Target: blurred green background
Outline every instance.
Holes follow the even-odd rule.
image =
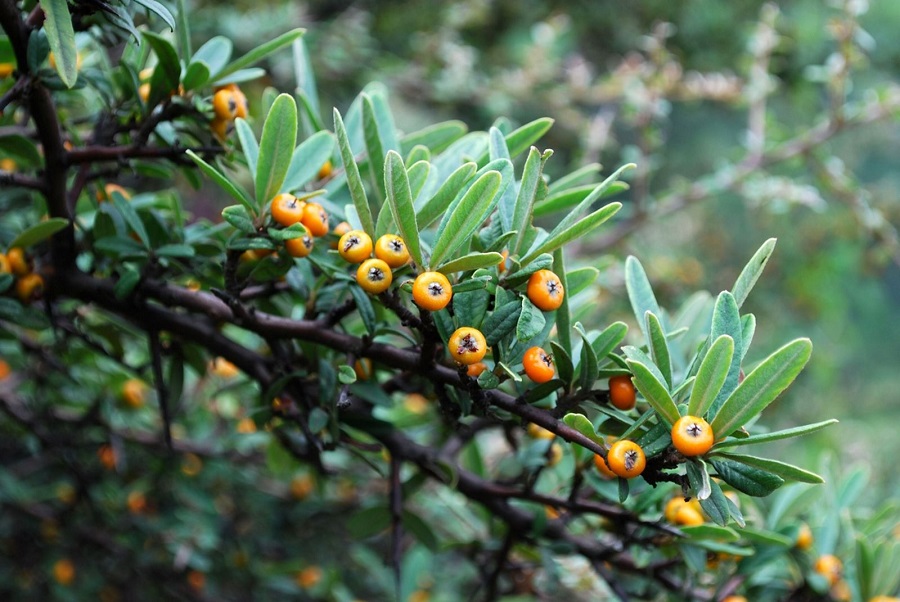
[[[573,249],[582,264],[609,266],[598,294],[596,324],[632,319],[619,270],[628,253],[641,258],[664,306],[673,312],[695,289],[717,293],[729,287],[746,260],[767,237],[778,237],[777,251],[747,305],[759,318],[751,364],[794,336],[809,336],[815,344],[813,360],[794,388],[766,414],[773,429],[836,416],[841,425],[782,447],[780,457],[813,468],[830,452],[839,466],[870,465],[880,494],[900,494],[894,458],[900,453],[900,438],[894,437],[900,358],[900,258],[893,224],[900,223],[900,124],[890,118],[842,132],[804,155],[750,175],[741,186],[711,194],[685,211],[655,217],[656,201],[739,162],[747,153],[750,105],[761,84],[769,89],[764,120],[767,150],[801,135],[823,121],[836,105],[850,115],[857,103],[898,94],[900,3],[884,0],[869,3],[802,0],[777,5],[745,0],[644,1],[639,3],[478,0],[422,6],[411,2],[269,2],[263,11],[256,3],[200,3],[193,32],[199,41],[221,32],[244,49],[291,26],[304,25],[322,107],[346,108],[362,85],[378,79],[390,87],[398,127],[405,132],[440,119],[461,119],[474,128],[486,128],[501,114],[518,124],[546,115],[557,119],[545,142],[557,152],[546,168],[552,178],[593,160],[603,164],[605,174],[628,160],[640,164],[632,190],[620,196],[630,213],[646,212],[643,226],[612,247]],[[291,61],[278,59],[269,64],[273,80],[259,83],[289,89],[295,82]],[[770,38],[766,75],[754,74],[754,50]],[[760,20],[774,24],[772,39],[760,32]],[[846,79],[840,72],[840,57],[848,59]]]

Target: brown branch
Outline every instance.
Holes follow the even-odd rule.
[[[184,159],[186,164],[193,164],[185,155],[186,151],[191,150],[197,153],[209,154],[225,152],[222,147],[214,146],[205,146],[193,148],[183,147],[155,147],[136,145],[126,146],[91,146],[73,149],[67,153],[68,164],[95,163],[109,161],[119,161],[123,162],[129,159],[139,158]]]

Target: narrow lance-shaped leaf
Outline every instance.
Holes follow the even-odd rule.
[[[218,81],[233,73],[250,66],[276,51],[289,45],[295,40],[302,36],[305,30],[298,28],[285,33],[270,41],[262,44],[231,63],[214,75],[214,79]]]
[[[235,129],[238,136],[245,159],[246,159],[251,177],[255,179],[259,152],[259,146],[252,130],[247,122],[240,117],[235,120]]]
[[[349,140],[343,120],[338,110],[334,108],[334,124],[340,152],[346,175],[349,190],[361,224],[365,232],[370,236],[375,237],[375,223],[360,174]]]
[[[567,229],[547,237],[537,248],[533,248],[521,261],[521,265],[526,265],[535,258],[544,253],[549,253],[576,239],[586,235],[605,222],[621,209],[621,203],[613,202],[599,209],[577,222]]]
[[[375,189],[383,199],[386,183],[384,171],[385,159],[385,148],[380,136],[378,124],[372,99],[368,95],[362,94],[362,115],[364,140],[369,161],[369,167]]]
[[[739,309],[746,299],[765,267],[776,245],[776,238],[770,238],[759,248],[744,268],[738,277],[732,289],[732,293]]]
[[[719,294],[713,312],[710,340],[714,339],[724,334],[728,335],[733,339],[735,348],[725,380],[712,403],[709,410],[711,414],[715,415],[725,401],[737,387],[741,368],[742,350],[742,334],[743,330],[738,308],[735,300],[731,293],[726,291]]]
[[[755,497],[763,497],[770,494],[784,484],[784,480],[780,477],[767,471],[738,462],[725,459],[714,458],[710,461],[720,478],[729,485],[742,492]]]
[[[541,155],[537,148],[532,147],[530,151],[524,168],[519,190],[515,204],[511,229],[518,231],[511,252],[516,255],[520,252],[531,217],[537,191],[538,185],[546,158]]]
[[[671,389],[672,385],[672,374],[671,359],[665,333],[657,316],[649,311],[645,313],[645,320],[647,329],[649,336],[649,347],[652,358],[664,377],[667,388]]]
[[[599,372],[598,361],[585,331],[581,324],[577,323],[574,327],[582,339],[581,355],[579,365],[579,383],[582,390],[589,391],[598,377]]]
[[[462,165],[450,174],[434,195],[422,205],[417,214],[417,222],[421,228],[426,228],[442,215],[450,205],[460,191],[476,172],[477,167],[475,163],[471,162]]]
[[[734,341],[730,336],[723,334],[717,338],[706,354],[699,368],[691,393],[688,406],[688,415],[702,417],[706,413],[722,386],[728,373],[734,351]]]
[[[562,247],[555,250],[553,254],[553,265],[554,273],[558,275],[562,288],[567,294],[563,295],[562,303],[556,311],[557,337],[565,352],[570,356],[572,351],[571,332],[571,317],[569,307],[569,301],[571,293],[568,277],[565,267],[564,249]],[[595,362],[600,359],[596,354],[592,352]]]
[[[283,190],[290,191],[299,189],[314,178],[323,164],[330,159],[334,146],[334,139],[331,133],[323,130],[313,134],[296,147],[292,155],[291,163],[282,186]]]
[[[246,192],[233,183],[223,174],[213,166],[209,164],[201,158],[192,150],[187,150],[185,154],[193,160],[207,176],[213,179],[221,188],[244,206],[252,216],[256,216],[258,212]]]
[[[468,254],[458,258],[450,260],[439,266],[435,270],[446,274],[450,274],[458,272],[468,271],[496,266],[502,259],[502,255],[496,252],[484,253],[476,253]]]
[[[623,322],[615,322],[607,327],[592,343],[595,353],[599,359],[603,359],[618,345],[624,340],[628,330],[628,326]]]
[[[796,481],[807,483],[818,484],[824,483],[824,480],[818,475],[800,468],[793,465],[770,459],[747,455],[728,453],[718,453],[714,456],[724,458],[761,469],[777,475],[785,480]]]
[[[515,158],[519,154],[527,149],[544,135],[554,123],[554,120],[550,118],[539,118],[518,128],[505,137],[505,141],[511,158]],[[484,152],[477,161],[478,165],[482,165],[486,164],[489,158],[489,152]]]
[[[255,190],[258,206],[261,208],[279,192],[289,168],[296,141],[298,118],[296,103],[292,96],[281,93],[275,100],[266,118],[261,136],[255,184]]]
[[[646,339],[649,340],[649,334],[644,319],[644,315],[648,311],[657,316],[661,315],[661,311],[643,267],[639,260],[633,256],[627,256],[625,264],[625,279],[627,292],[635,317],[643,332]]]
[[[466,242],[483,222],[495,205],[495,200],[501,184],[501,176],[499,172],[493,171],[488,171],[475,181],[460,201],[451,212],[445,226],[440,230],[432,251],[431,264],[438,264],[461,245]]]
[[[710,424],[718,441],[725,438],[761,412],[795,379],[810,358],[813,344],[807,339],[798,339],[787,344],[772,354],[752,371],[724,403]]]
[[[754,435],[744,438],[735,438],[720,442],[716,444],[714,449],[718,449],[755,444],[763,443],[810,434],[839,422],[835,419],[830,419],[825,421],[762,434]]]
[[[56,68],[63,83],[69,88],[74,86],[78,77],[77,62],[77,54],[74,30],[67,0],[42,0],[40,5],[45,15],[43,27],[56,63]]]
[[[32,226],[22,232],[9,244],[9,248],[17,247],[26,248],[49,238],[57,232],[65,228],[69,225],[69,221],[63,218],[51,218]]]
[[[676,404],[665,387],[649,368],[642,363],[629,359],[627,363],[632,372],[635,385],[651,406],[670,427],[680,418]]]
[[[618,179],[621,174],[627,170],[636,167],[631,163],[622,166],[595,187],[593,191],[586,197],[560,221],[560,223],[550,232],[549,237],[552,238],[561,232],[568,229],[581,218],[582,214],[592,206],[594,202],[600,199],[604,194]],[[658,315],[660,312],[653,312]]]
[[[685,465],[687,474],[691,487],[695,493],[698,500],[705,500],[710,497],[712,492],[710,479],[705,462],[699,458],[695,458],[688,461]]]
[[[419,232],[413,207],[409,182],[406,169],[401,156],[394,150],[388,152],[384,167],[385,186],[392,215],[403,239],[406,243],[411,256],[418,266],[425,266],[420,246]]]

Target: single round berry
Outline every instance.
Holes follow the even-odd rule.
[[[216,117],[223,120],[233,120],[237,115],[237,100],[233,91],[226,89],[221,89],[214,94],[213,101],[213,107]]]
[[[382,260],[375,258],[364,260],[357,269],[357,281],[364,290],[372,294],[378,294],[385,291],[390,287],[392,280],[392,273],[390,268],[387,263]]]
[[[485,356],[487,349],[486,341],[484,335],[477,329],[470,327],[461,327],[452,334],[448,342],[448,347],[452,357],[457,363],[465,365],[470,365],[481,361]]]
[[[549,430],[535,423],[529,423],[526,429],[528,436],[535,439],[543,439],[547,440],[556,438],[556,434]]]
[[[121,391],[121,397],[126,406],[135,409],[141,408],[145,404],[146,384],[139,379],[133,378],[124,381]]]
[[[551,356],[540,347],[535,346],[528,349],[525,353],[523,359],[523,365],[526,376],[536,383],[540,384],[550,381],[555,375],[554,365]]]
[[[8,263],[13,274],[18,277],[22,277],[30,273],[32,270],[31,262],[21,247],[14,247],[9,249],[6,256]]]
[[[602,456],[597,453],[594,457],[594,464],[597,470],[603,477],[608,478],[616,478],[618,475],[611,470]]]
[[[690,504],[688,503],[679,508],[675,513],[675,524],[685,526],[694,526],[704,524],[704,518],[701,512]]]
[[[467,369],[467,375],[473,378],[477,378],[487,369],[487,365],[483,362],[476,362],[476,363],[469,365]]]
[[[619,410],[626,411],[630,410],[635,407],[636,399],[636,394],[635,387],[631,379],[630,375],[620,375],[609,378],[609,393],[610,403]]]
[[[642,448],[634,442],[629,440],[619,440],[612,444],[609,450],[606,461],[608,466],[613,473],[622,478],[630,479],[639,476],[643,471],[646,465],[646,458]]]
[[[809,526],[804,522],[799,528],[795,544],[798,549],[804,551],[808,550],[812,547],[814,540],[812,532]]]
[[[527,295],[530,301],[537,307],[543,311],[552,311],[558,309],[561,305],[564,299],[564,289],[558,276],[550,270],[542,269],[533,273],[529,279],[527,286]]]
[[[683,456],[701,456],[710,450],[714,442],[713,432],[709,424],[702,418],[691,416],[685,416],[678,419],[671,429],[671,436],[673,445]]]
[[[451,300],[452,296],[452,288],[450,283],[446,276],[439,272],[422,272],[415,280],[413,286],[413,301],[421,308],[430,311],[437,311],[447,306]]]
[[[316,237],[320,237],[325,235],[329,232],[328,221],[328,216],[323,207],[317,203],[307,203],[303,210],[301,221],[308,229],[311,234]]]
[[[305,225],[303,227],[305,231],[303,235],[297,238],[289,239],[284,242],[289,255],[300,258],[308,256],[314,247],[314,240],[309,230]]]
[[[826,554],[819,557],[816,561],[814,567],[814,571],[826,578],[831,586],[835,585],[841,578],[843,570],[842,562],[835,556],[830,554]]]
[[[333,171],[333,166],[331,160],[326,160],[317,173],[317,179],[322,180],[330,177]]]
[[[406,244],[401,237],[393,234],[385,234],[376,241],[374,248],[374,253],[376,257],[385,261],[392,268],[398,268],[406,264],[409,260],[409,252]]]
[[[304,210],[306,204],[290,194],[286,193],[282,193],[273,198],[270,204],[270,210],[273,220],[277,223],[285,227],[301,222]]]
[[[33,273],[28,273],[17,280],[15,286],[16,293],[22,303],[25,304],[29,303],[33,300],[41,298],[44,290],[44,280],[39,274]]]
[[[372,241],[368,234],[360,230],[351,230],[342,235],[338,243],[338,251],[342,258],[351,263],[360,263],[370,256],[372,251]]]

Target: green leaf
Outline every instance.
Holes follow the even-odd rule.
[[[412,200],[410,187],[406,168],[400,155],[396,151],[390,150],[386,156],[384,168],[384,183],[391,212],[400,234],[407,246],[411,257],[418,267],[425,266],[420,246],[419,232]]]
[[[534,217],[541,217],[569,209],[582,203],[590,195],[595,192],[597,185],[593,184],[580,186],[576,188],[558,190],[554,192],[552,184],[550,184],[551,194],[534,205],[533,212]],[[617,181],[610,184],[592,200],[601,200],[630,189],[626,182]]]
[[[663,376],[668,389],[672,388],[672,372],[671,359],[665,333],[657,316],[648,311],[644,315],[646,328],[649,335],[649,347],[651,355],[655,365],[659,368]]]
[[[430,163],[426,160],[419,160],[409,165],[407,169],[408,176],[410,183],[412,197],[415,201],[421,192],[427,181],[431,168]]]
[[[361,224],[364,231],[371,236],[375,236],[375,224],[357,164],[352,150],[344,123],[338,110],[334,108],[334,126],[342,161],[344,167],[350,193]]]
[[[741,317],[742,329],[741,343],[742,341],[741,359],[743,360],[748,352],[754,336],[756,328],[756,317],[752,314],[746,314]]]
[[[582,338],[583,343],[581,349],[581,354],[579,366],[579,383],[582,390],[589,391],[598,377],[599,369],[597,358],[595,354],[585,331],[580,323],[576,323],[574,328]]]
[[[112,196],[112,200],[113,204],[125,220],[128,225],[137,235],[143,244],[145,248],[150,248],[149,236],[145,227],[142,221],[135,210],[127,200],[117,191],[113,191]]]
[[[830,419],[825,421],[768,433],[753,435],[743,438],[737,438],[721,441],[715,445],[714,450],[731,447],[763,443],[809,434],[839,422],[835,419]]]
[[[685,464],[686,472],[692,490],[695,494],[698,500],[705,500],[709,498],[712,493],[711,483],[705,462],[699,458],[689,459]]]
[[[26,248],[32,246],[49,238],[69,225],[69,221],[63,218],[51,218],[28,228],[22,232],[9,244],[9,248],[16,247]]]
[[[593,425],[587,417],[579,413],[568,413],[563,418],[563,422],[589,439],[601,445],[605,445],[603,437],[598,435]]]
[[[42,165],[43,160],[41,154],[34,141],[20,135],[0,135],[0,150],[6,156],[15,160],[20,168],[25,167],[37,167]]]
[[[370,169],[375,190],[381,192],[380,196],[384,196],[387,184],[385,177],[385,154],[387,150],[380,136],[378,122],[376,118],[374,105],[371,97],[366,94],[362,94],[362,114],[364,138]]]
[[[257,171],[255,179],[255,193],[258,205],[261,208],[279,193],[290,165],[296,141],[298,119],[296,103],[291,95],[281,93],[274,102],[266,118],[261,136]]]
[[[388,528],[391,518],[391,514],[387,506],[377,506],[363,509],[350,516],[346,523],[346,527],[356,540],[361,540],[375,535],[383,530]]]
[[[500,340],[515,328],[522,311],[522,302],[515,300],[496,307],[492,313],[486,318],[483,324],[483,331],[485,335],[488,346],[496,345]]]
[[[351,384],[357,381],[357,376],[355,370],[350,366],[345,364],[340,366],[338,370],[338,381],[342,384]]]
[[[635,385],[651,406],[670,427],[680,418],[679,413],[674,401],[662,383],[647,366],[640,362],[628,358],[627,362],[632,372]]]
[[[688,415],[702,417],[704,416],[724,383],[730,367],[734,349],[734,341],[729,335],[723,334],[717,338],[706,354],[700,366],[692,389],[688,407]]]
[[[416,215],[417,222],[421,228],[425,228],[442,216],[462,189],[475,173],[477,168],[476,163],[468,162],[456,169],[445,181],[438,190],[418,211]]]
[[[213,76],[215,82],[222,82],[227,76],[252,65],[269,55],[289,45],[295,40],[302,36],[305,30],[301,29],[294,29],[276,38],[257,47],[231,63]],[[296,127],[293,132],[296,133]]]
[[[708,524],[700,525],[684,526],[680,527],[681,532],[688,537],[707,540],[711,539],[729,542],[736,542],[740,540],[740,536],[737,532],[730,528],[725,526],[720,523],[719,525],[712,525]]]
[[[645,323],[644,316],[648,311],[657,316],[662,315],[661,311],[643,267],[638,259],[633,256],[628,256],[625,263],[625,279],[627,292],[635,317],[643,332],[646,339],[649,340],[649,334]]]
[[[589,266],[565,272],[565,278],[564,289],[567,294],[564,298],[567,299],[584,290],[594,282],[598,276],[600,272],[597,268]]]
[[[475,252],[447,261],[434,270],[445,274],[468,271],[496,266],[502,259],[502,255],[496,252],[484,253]]]
[[[431,551],[436,553],[440,547],[440,543],[430,524],[417,515],[405,508],[402,513],[402,524],[405,530],[412,534],[424,547]]]
[[[120,268],[119,278],[114,287],[114,294],[116,298],[120,300],[126,298],[134,289],[139,282],[141,277],[140,272],[136,269],[128,264],[122,264]]]
[[[189,64],[182,78],[182,84],[185,91],[189,91],[197,89],[203,86],[209,81],[210,69],[205,63],[198,61],[194,61]]]
[[[141,5],[153,12],[163,19],[172,31],[176,31],[176,25],[174,17],[168,9],[161,3],[155,0],[135,0],[136,3]]]
[[[553,361],[556,367],[558,376],[563,382],[567,384],[572,382],[574,375],[574,368],[568,352],[560,345],[554,341],[550,342]]]
[[[726,497],[718,483],[714,480],[710,480],[710,496],[706,499],[700,500],[700,504],[706,514],[716,523],[724,526],[728,521],[729,517],[733,517],[740,527],[745,526],[745,522],[739,510],[730,499]]]
[[[488,171],[475,181],[450,214],[446,223],[439,231],[432,251],[431,260],[431,265],[439,265],[443,259],[449,255],[470,238],[494,208],[496,198],[501,182],[501,174],[496,171]]]
[[[186,58],[191,56],[192,52],[190,27],[189,20],[187,15],[186,0],[177,0],[177,13],[178,25],[171,28],[177,33],[177,39],[179,55]]]
[[[377,324],[375,311],[369,296],[358,286],[351,284],[348,288],[355,301],[358,312],[365,326],[367,331],[370,335],[374,335],[377,330]]]
[[[193,160],[200,168],[203,173],[209,177],[233,198],[242,204],[251,216],[256,216],[257,212],[256,208],[245,191],[234,184],[223,174],[217,169],[202,159],[192,150],[187,150],[185,154]]]
[[[508,274],[505,278],[506,285],[513,289],[528,280],[533,273],[541,269],[551,269],[553,262],[553,256],[548,253],[544,253],[533,260],[523,267]],[[518,265],[513,259],[513,266]]]
[[[518,341],[524,343],[530,341],[543,330],[546,322],[543,314],[540,309],[533,305],[527,297],[523,297],[521,303],[522,308],[516,326],[516,334]]]
[[[40,4],[45,16],[43,26],[45,32],[56,63],[56,68],[61,80],[69,89],[75,85],[78,76],[77,63],[77,51],[72,20],[69,10],[67,0],[42,0]]]
[[[176,243],[163,245],[153,251],[156,256],[163,257],[169,257],[188,258],[196,256],[196,250],[190,245]]]
[[[624,322],[615,322],[607,327],[592,343],[595,355],[600,359],[604,358],[625,339],[628,328]]]
[[[150,80],[150,95],[147,104],[152,107],[169,97],[171,93],[177,90],[181,80],[181,65],[176,50],[167,39],[157,34],[143,30],[142,35],[149,44],[156,55],[158,61]]]
[[[233,45],[230,39],[223,36],[215,36],[202,45],[191,58],[192,62],[201,62],[207,65],[210,73],[216,74],[222,70],[230,58],[233,50]]]
[[[776,238],[770,238],[759,248],[744,268],[738,277],[732,289],[732,293],[735,299],[738,309],[743,304],[765,267],[776,245]]]
[[[295,223],[288,227],[284,228],[269,228],[268,231],[269,236],[274,239],[283,241],[296,239],[305,236],[308,230],[300,223]]]
[[[807,339],[797,339],[779,349],[767,358],[752,371],[723,404],[710,425],[718,440],[723,439],[760,413],[790,384],[803,368],[809,359],[812,349],[812,343]]]
[[[563,230],[558,227],[540,244],[536,248],[532,248],[520,263],[526,265],[540,254],[548,253],[576,239],[586,235],[605,222],[621,209],[621,203],[613,202],[599,209]]]
[[[319,170],[326,161],[331,158],[334,147],[334,137],[330,132],[322,130],[312,135],[297,146],[292,155],[291,162],[282,187],[283,190],[291,191],[298,190],[317,176]]]
[[[758,468],[777,475],[785,480],[796,481],[807,483],[818,484],[824,483],[822,477],[793,465],[770,459],[747,455],[721,452],[716,452],[715,456]]]
[[[402,154],[407,155],[416,145],[422,145],[426,147],[433,153],[439,153],[467,132],[467,125],[460,121],[445,121],[424,128],[406,135],[400,141]]]
[[[515,130],[505,137],[505,141],[510,157],[514,158],[523,152],[540,139],[550,128],[553,124],[554,120],[550,118],[540,118],[522,126]],[[486,164],[489,158],[489,153],[485,152],[479,158],[477,162],[480,166]]]
[[[772,546],[779,546],[785,548],[793,548],[795,544],[795,539],[772,531],[755,529],[748,527],[744,527],[740,529],[739,535],[749,542]]]
[[[550,234],[551,239],[559,233],[568,229],[574,224],[579,221],[583,213],[589,209],[593,203],[600,199],[613,183],[615,183],[623,172],[636,166],[630,163],[622,166],[609,176],[602,182],[572,210],[563,218]]]
[[[714,339],[726,334],[732,338],[736,352],[732,354],[731,362],[726,377],[709,409],[710,414],[715,415],[726,400],[738,386],[742,355],[739,351],[743,349],[742,332],[742,326],[737,304],[732,294],[726,291],[719,294],[713,312],[710,339]]]
[[[293,63],[297,89],[308,104],[310,109],[310,113],[317,115],[319,114],[319,107],[318,94],[315,75],[313,70],[309,53],[303,38],[301,37],[292,42]],[[316,131],[321,131],[322,128],[317,128]]]
[[[553,254],[553,272],[558,275],[562,289],[566,294],[562,297],[562,302],[556,311],[557,338],[567,354],[571,354],[572,347],[571,336],[571,316],[569,306],[569,300],[573,292],[569,289],[568,275],[565,268],[564,248],[557,248]],[[597,361],[597,357],[591,349],[590,355]],[[586,339],[584,344],[589,345],[589,343]],[[596,380],[596,374],[593,379]]]
[[[237,135],[245,158],[247,162],[251,178],[255,179],[257,171],[257,166],[259,154],[259,146],[254,134],[248,123],[242,118],[237,118],[234,122]]]
[[[784,480],[780,477],[767,471],[738,462],[724,459],[711,459],[712,464],[720,478],[730,486],[748,495],[756,497],[765,497],[784,484]]]

